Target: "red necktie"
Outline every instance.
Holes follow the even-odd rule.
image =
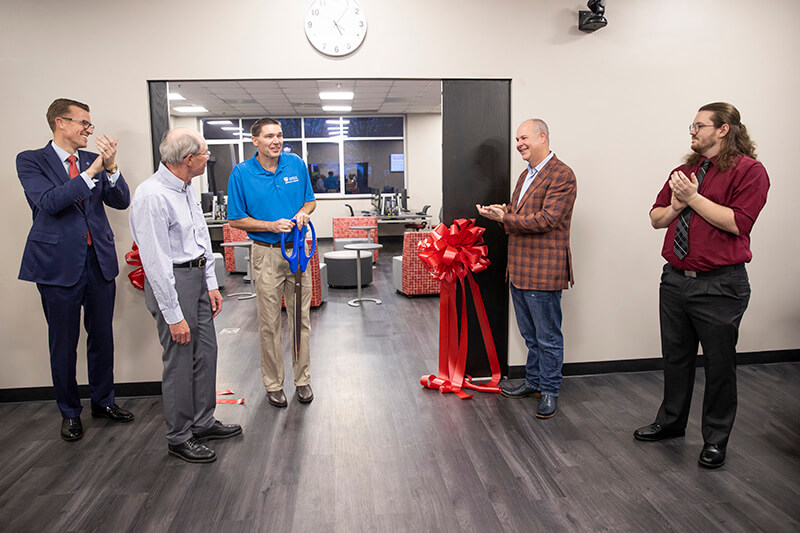
[[[80,175],[79,169],[76,163],[77,159],[75,155],[71,155],[66,159],[69,163],[69,173],[70,179],[73,179]],[[92,240],[90,232],[87,229],[87,241],[88,245],[92,246]],[[82,200],[80,204],[83,204]]]

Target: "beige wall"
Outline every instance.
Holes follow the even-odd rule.
[[[564,295],[567,362],[658,356],[657,289],[663,233],[650,229],[646,213],[668,172],[688,149],[687,126],[698,106],[714,100],[728,100],[739,107],[773,181],[769,201],[753,232],[752,300],[741,330],[740,348],[745,351],[800,348],[800,309],[797,299],[800,211],[790,204],[800,191],[791,159],[800,90],[800,72],[796,58],[800,37],[793,26],[800,14],[797,0],[754,2],[742,0],[673,1],[617,0],[608,4],[609,27],[588,36],[575,30],[577,12],[585,3],[546,2],[542,0],[461,1],[455,11],[451,3],[414,0],[391,3],[361,0],[370,22],[365,45],[349,58],[331,60],[313,52],[301,30],[306,1],[240,0],[220,11],[212,0],[186,0],[100,3],[94,0],[71,2],[7,0],[0,26],[0,70],[3,74],[3,141],[0,145],[0,179],[8,196],[5,204],[6,238],[0,268],[5,304],[0,312],[0,388],[49,385],[46,330],[35,285],[15,279],[31,216],[15,174],[14,157],[20,150],[43,146],[50,137],[43,115],[51,100],[64,95],[90,103],[98,132],[120,136],[119,164],[133,188],[151,173],[147,79],[252,78],[512,78],[512,123],[537,115],[550,124],[555,153],[575,169],[580,184],[573,225],[576,286]],[[131,246],[126,212],[110,212],[121,264],[115,320],[118,382],[160,379],[160,351],[152,322],[137,291],[126,281],[122,256]],[[525,358],[521,343],[512,338],[510,362],[517,365]],[[512,154],[512,176],[522,168],[518,154]],[[416,164],[409,149],[410,178]]]

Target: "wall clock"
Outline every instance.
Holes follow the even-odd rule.
[[[352,53],[363,43],[367,29],[367,20],[363,8],[356,0],[313,0],[308,8],[305,19],[305,32],[310,43],[320,52],[325,55],[337,57]]]

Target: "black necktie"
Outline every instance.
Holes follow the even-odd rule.
[[[688,206],[683,209],[679,215],[674,238],[673,249],[678,258],[682,259],[687,256],[689,249],[689,224],[693,210]],[[696,176],[698,184],[698,190],[706,173],[711,165],[711,159],[706,159],[702,164]]]

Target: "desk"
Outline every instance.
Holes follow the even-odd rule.
[[[223,247],[248,247],[248,263],[247,274],[243,277],[244,281],[251,282],[252,278],[252,271],[251,267],[252,263],[252,241],[248,240],[249,241],[242,241],[223,243],[220,245]],[[240,301],[241,300],[253,298],[257,295],[253,291],[249,292],[231,293],[227,296],[238,296]]]
[[[380,299],[368,298],[362,298],[361,293],[361,269],[360,252],[363,250],[375,250],[384,247],[380,244],[372,243],[354,243],[345,245],[345,249],[350,250],[355,250],[357,253],[357,259],[356,263],[357,267],[357,298],[348,301],[348,305],[355,307],[361,307],[361,301],[371,301],[381,305],[382,301]]]
[[[227,220],[208,218],[210,217],[205,217],[206,225],[207,225],[212,246],[212,251],[217,253],[222,252],[221,244],[224,240],[223,233],[223,226],[229,222]]]
[[[406,213],[402,213],[398,215],[377,215],[373,213],[364,216],[375,216],[378,224],[380,226],[388,227],[393,225],[402,224],[420,223],[429,221],[433,216],[429,214],[419,214],[415,212],[410,212]]]

